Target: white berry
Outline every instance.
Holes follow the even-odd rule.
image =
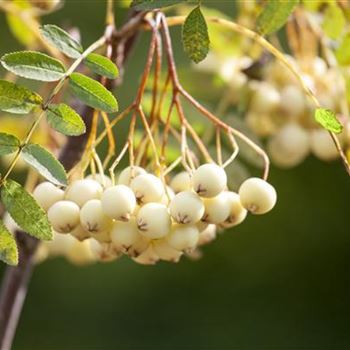
[[[88,241],[81,242],[77,240],[75,240],[75,241],[65,254],[67,259],[72,263],[76,265],[85,265],[91,263],[95,261],[95,257],[91,249],[90,245]]]
[[[276,203],[277,197],[276,192],[273,186],[262,179],[253,177],[246,180],[240,187],[239,192],[240,200],[244,208],[245,208],[254,214],[262,214],[266,213],[272,209]]]
[[[86,239],[90,238],[90,233],[88,232],[79,224],[75,229],[70,232],[70,234],[76,238],[76,239],[80,241],[84,241]]]
[[[75,203],[71,201],[63,200],[65,201],[59,201],[49,208],[48,213],[48,218],[54,230],[60,233],[68,233],[78,226],[79,222],[79,216],[80,210],[79,206]]]
[[[199,233],[198,247],[199,246],[206,245],[216,239],[217,227],[215,224],[210,224],[206,229]]]
[[[184,191],[179,193],[171,200],[169,208],[170,209],[170,213],[173,218],[177,223],[184,224],[194,224],[200,221],[203,216],[205,208],[202,200],[196,193],[188,191]]]
[[[130,247],[138,240],[139,236],[138,229],[135,217],[131,217],[128,222],[124,222],[118,221],[114,222],[111,231],[111,240],[115,247],[123,252],[127,252]]]
[[[310,136],[311,150],[314,155],[318,158],[325,161],[330,161],[336,159],[339,155],[339,154],[331,137],[327,131],[323,129],[315,129],[310,132]]]
[[[161,199],[160,198],[160,203],[165,204],[163,205],[168,205],[170,202],[175,196],[175,194],[171,187],[167,186],[166,185],[164,193]]]
[[[153,249],[160,259],[165,261],[178,262],[180,259],[183,253],[180,251],[170,246],[166,238],[162,238],[164,239],[155,240],[153,243]]]
[[[205,208],[205,212],[202,220],[208,223],[214,224],[218,224],[223,222],[229,217],[230,211],[230,207],[228,199],[227,192],[222,192],[216,196],[211,198],[207,198],[203,200]]]
[[[165,205],[158,203],[148,203],[141,207],[137,215],[137,225],[140,233],[146,237],[152,239],[157,239],[161,238],[165,236],[170,232],[171,224],[171,218],[168,209]]]
[[[78,180],[73,182],[67,189],[65,198],[76,203],[81,207],[88,201],[94,199],[98,199],[101,197],[103,190],[102,186],[96,181],[91,179],[84,179],[82,180]]]
[[[33,192],[33,196],[41,207],[46,211],[55,203],[59,201],[64,199],[64,191],[60,189],[51,183],[49,182],[43,182],[36,187]]]
[[[127,252],[128,255],[133,258],[137,257],[147,250],[150,244],[150,239],[140,234],[139,233],[137,240],[129,248]]]
[[[105,214],[111,218],[122,221],[128,221],[131,215],[134,211],[136,207],[136,199],[134,194],[132,190],[128,187],[124,185],[118,185],[116,186],[110,187],[103,192],[101,199],[102,207]]]
[[[192,186],[192,182],[191,177],[189,173],[185,171],[183,171],[174,176],[170,183],[170,186],[175,193],[178,193],[183,191],[187,191],[191,190]]]
[[[243,222],[247,215],[248,211],[242,205],[240,200],[240,196],[237,193],[230,191],[225,195],[227,195],[227,199],[229,204],[230,209],[230,213],[229,216],[224,224],[226,228],[227,227],[235,226]]]
[[[98,174],[91,174],[85,178],[97,181],[99,184],[105,188],[111,187],[112,185],[112,181],[110,177],[104,174],[96,173]]]
[[[266,82],[261,82],[257,87],[252,97],[251,102],[251,107],[254,111],[258,111],[261,113],[268,113],[272,111],[277,108],[280,103],[280,95],[276,88],[272,85]]]
[[[80,214],[80,220],[82,227],[86,230],[91,233],[100,233],[109,229],[112,222],[110,218],[105,214],[103,210],[101,201],[97,199],[87,201],[81,209]]]
[[[164,193],[164,186],[161,180],[157,177],[151,174],[141,174],[132,180],[130,186],[134,193],[139,203],[143,203],[156,202],[160,201]]]
[[[225,172],[223,168],[213,163],[208,163],[202,165],[194,171],[192,180],[193,184],[194,191],[202,197],[213,197],[217,195],[225,189],[227,185],[227,177]]]
[[[126,168],[120,173],[118,180],[118,184],[129,185],[132,180],[138,176],[147,173],[143,168],[137,166],[133,166],[133,167],[130,166]]]
[[[287,85],[282,89],[281,94],[281,109],[291,116],[297,116],[301,115],[305,111],[306,107],[306,103],[305,96],[303,92],[300,88],[295,85]]]
[[[100,261],[105,262],[109,262],[115,260],[123,254],[117,250],[112,244],[108,243],[102,243],[94,239],[89,239],[90,248],[94,256]]]
[[[151,244],[143,253],[142,253],[137,257],[132,259],[136,262],[143,265],[154,265],[159,259],[158,255],[155,252]]]
[[[167,241],[170,246],[180,251],[190,250],[195,248],[198,242],[199,237],[199,233],[198,228],[194,225],[186,225],[176,224],[172,226],[171,233],[167,237]]]

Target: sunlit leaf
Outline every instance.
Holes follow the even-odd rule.
[[[19,76],[30,79],[42,81],[56,81],[60,79],[64,76],[65,72],[65,68],[61,62],[45,54],[39,52],[31,51],[20,51],[22,52],[17,52],[6,54],[1,58],[1,62],[4,68],[13,73]]]
[[[0,110],[12,113],[25,114],[31,112],[35,108],[41,105],[43,101],[42,100],[41,96],[22,86],[4,80],[0,80]]]
[[[15,136],[10,134],[0,132],[0,155],[4,155],[9,154],[16,152],[19,148],[20,147],[20,143],[19,139]]]
[[[79,58],[83,50],[82,46],[68,33],[59,27],[51,24],[48,24],[41,27],[40,30],[43,37],[50,43],[59,50],[69,57],[75,59]]]
[[[151,10],[159,8],[162,8],[174,5],[179,3],[186,2],[186,0],[133,0],[130,7],[134,7],[139,10]]]
[[[338,120],[334,112],[328,109],[320,108],[319,108],[315,110],[315,120],[322,126],[327,130],[335,133],[339,133],[343,130],[343,126]]]
[[[326,9],[324,15],[324,20],[322,26],[322,27],[324,31],[330,38],[335,39],[339,38],[343,31],[346,23],[346,20],[343,12],[341,8],[335,3],[330,3]]]
[[[293,11],[299,0],[268,0],[257,20],[257,31],[264,35],[269,34],[278,30],[284,25]]]
[[[208,32],[208,28],[204,17],[199,6],[190,12],[185,21],[183,27],[182,33],[182,37],[184,49],[191,59],[196,63],[202,61],[207,55],[209,51],[209,46],[210,42]]]
[[[1,199],[6,209],[17,224],[19,226],[27,233],[41,240],[51,240],[53,236],[52,228],[44,211],[30,194],[18,183],[12,180],[7,180],[1,188]]]
[[[67,185],[67,175],[64,168],[60,162],[48,151],[44,148],[39,145],[35,144],[31,144],[25,146],[22,151],[22,157],[25,161],[39,172],[43,176],[50,181],[55,184],[64,186]]]
[[[336,51],[336,57],[338,61],[341,65],[346,65],[350,64],[350,33],[347,33],[346,37],[345,35],[340,45]]]
[[[7,21],[9,28],[16,39],[23,45],[28,47],[29,46],[33,45],[36,39],[35,36],[32,31],[28,30],[27,24],[25,23],[21,17],[8,13],[6,16]]]
[[[82,74],[78,73],[74,73],[70,75],[70,85],[73,93],[80,99],[89,106],[98,109],[102,110],[108,113],[112,113],[118,111],[118,105],[117,101],[110,91],[107,90],[103,85],[96,81]]]
[[[48,106],[47,115],[47,119],[48,123],[51,127],[65,135],[70,136],[77,136],[85,133],[86,129],[85,125],[82,119],[72,108],[65,104],[62,103],[57,105],[51,104]]]
[[[6,263],[7,264],[12,265],[14,266],[18,264],[18,251],[16,241],[14,237],[8,230],[2,221],[0,219],[0,260]]]
[[[93,72],[102,76],[105,76],[110,79],[114,79],[118,77],[119,73],[117,66],[109,59],[107,57],[97,54],[93,53],[89,55],[88,55],[84,62]]]

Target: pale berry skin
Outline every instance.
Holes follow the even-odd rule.
[[[98,234],[108,230],[111,227],[112,221],[104,212],[103,210],[101,201],[97,199],[87,201],[81,209],[80,214],[80,222],[83,228],[87,231],[94,234]]]
[[[118,185],[109,188],[105,190],[101,197],[101,201],[103,210],[106,215],[113,219],[121,221],[128,221],[133,213],[136,207],[136,199],[134,194],[132,190],[128,187],[124,185]]]
[[[86,240],[86,239],[90,238],[90,233],[88,232],[79,224],[75,229],[70,232],[70,234],[76,238],[77,240],[82,241]]]
[[[290,116],[296,117],[300,115],[305,112],[306,108],[306,103],[305,96],[302,90],[298,86],[294,85],[287,85],[282,89],[281,94],[281,109],[285,112]]]
[[[122,254],[122,253],[115,248],[112,244],[108,243],[102,243],[94,239],[89,239],[90,248],[95,258],[103,262],[108,262],[113,261],[119,258]]]
[[[209,224],[206,229],[199,233],[198,247],[199,246],[200,246],[208,244],[214,240],[216,239],[217,233],[217,226],[214,224]]]
[[[203,202],[199,196],[195,193],[190,191],[186,191],[178,193],[171,201],[169,208],[171,216],[177,223],[182,224],[195,224],[199,222],[202,218],[205,210]]]
[[[288,168],[295,166],[299,164],[307,157],[310,152],[310,139],[309,132],[296,123],[288,123],[279,130],[269,141],[267,147],[272,160],[274,164],[281,167]]]
[[[339,157],[339,154],[336,148],[332,139],[327,131],[323,129],[315,129],[310,132],[310,144],[312,153],[318,158],[324,161],[330,161],[335,159]]]
[[[208,163],[200,166],[193,172],[193,176],[192,181],[194,190],[199,196],[207,198],[213,197],[217,195],[224,190],[227,186],[227,176],[223,168],[213,163]]]
[[[118,184],[122,184],[128,186],[129,186],[132,180],[138,176],[147,173],[145,169],[142,168],[137,166],[133,166],[133,167],[130,166],[126,168],[120,173],[118,180]]]
[[[76,180],[70,185],[66,191],[65,199],[75,202],[79,207],[83,207],[85,203],[89,201],[89,200],[98,199],[101,197],[103,190],[102,186],[96,181],[91,179],[84,179],[82,180]]]
[[[131,246],[136,243],[139,238],[140,234],[139,235],[136,219],[135,217],[131,217],[129,221],[125,222],[115,221],[111,229],[111,240],[115,247],[120,250],[126,253]]]
[[[92,263],[95,261],[95,257],[91,249],[90,245],[88,241],[81,242],[77,240],[74,241],[74,242],[65,254],[66,257],[68,261],[69,261],[73,264],[80,266]]]
[[[76,240],[72,235],[62,234],[54,231],[53,240],[47,242],[43,242],[47,247],[49,254],[49,256],[53,257],[60,256],[64,256],[66,253],[76,241]]]
[[[64,191],[56,186],[49,182],[43,182],[37,186],[36,187],[33,192],[33,196],[40,206],[46,211],[55,203],[64,199]]]
[[[230,207],[228,199],[227,192],[221,192],[220,194],[214,197],[204,199],[203,201],[205,208],[205,212],[203,216],[202,221],[213,224],[219,224],[225,221],[229,217],[230,213]]]
[[[134,193],[138,202],[143,204],[153,202],[157,202],[161,200],[164,193],[164,186],[161,180],[155,176],[151,174],[141,174],[135,178],[131,181],[130,186]]]
[[[175,197],[175,194],[171,187],[167,186],[166,187],[164,193],[161,199],[160,198],[160,203],[165,205],[169,205],[170,201]]]
[[[159,257],[155,252],[151,244],[149,247],[137,257],[132,259],[139,264],[146,265],[152,265],[156,264],[159,260]]]
[[[48,213],[48,218],[53,228],[56,232],[63,233],[69,233],[77,227],[79,223],[79,218],[80,210],[79,206],[75,203],[71,201],[64,200],[56,202],[53,206],[49,208]]]
[[[269,113],[278,107],[280,104],[281,97],[278,91],[274,86],[269,83],[265,82],[260,82],[253,94],[250,106],[252,110],[257,111],[261,113]]]
[[[170,232],[171,224],[171,218],[167,206],[159,203],[148,203],[141,207],[137,215],[137,224],[139,232],[144,236],[150,239],[158,239],[166,236]]]
[[[187,191],[191,190],[192,186],[192,184],[191,175],[186,171],[184,171],[179,173],[173,177],[170,183],[170,186],[175,193],[176,194],[180,192]]]
[[[165,238],[157,240],[156,240],[152,243],[154,252],[156,253],[161,260],[168,261],[176,263],[179,261],[183,253],[180,251],[170,246]]]
[[[140,234],[139,234],[138,238],[132,246],[130,246],[127,252],[128,256],[133,257],[131,258],[136,258],[140,255],[147,250],[151,242],[152,241],[148,238]]]
[[[277,195],[275,190],[273,186],[262,179],[252,177],[243,182],[239,189],[239,194],[242,205],[245,208],[253,214],[264,214],[268,212],[275,206],[277,199]]]
[[[108,188],[112,186],[112,181],[110,177],[104,174],[96,173],[98,174],[91,174],[86,177],[86,179],[91,180],[89,179],[97,181],[103,188]]]
[[[198,228],[194,225],[189,225],[173,224],[170,234],[166,238],[169,245],[175,249],[180,251],[184,251],[191,250],[195,248],[198,242],[199,238],[199,233]]]
[[[90,233],[90,237],[96,240],[102,244],[111,243],[111,234],[109,229],[99,232],[92,232]]]
[[[244,221],[247,215],[248,211],[243,207],[241,203],[239,194],[235,192],[229,191],[226,194],[229,205],[230,211],[229,216],[223,224],[222,223],[223,227],[232,227],[238,225]]]
[[[209,225],[209,223],[202,221],[198,221],[200,222],[196,223],[196,225],[199,231],[200,232],[204,231]]]

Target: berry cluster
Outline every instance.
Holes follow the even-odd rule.
[[[191,252],[199,246],[210,242],[215,238],[217,228],[228,228],[239,224],[246,218],[248,211],[254,214],[263,214],[271,210],[276,202],[276,191],[270,184],[259,178],[249,178],[241,186],[238,193],[227,190],[227,177],[223,168],[213,163],[200,165],[192,174],[188,172],[180,172],[171,179],[168,185],[158,177],[137,166],[125,168],[119,175],[117,184],[113,184],[110,178],[104,175],[89,176],[85,179],[73,181],[65,191],[48,182],[43,182],[36,187],[33,194],[38,202],[46,212],[56,234],[54,242],[46,243],[51,255],[64,254],[73,262],[80,263],[91,260],[113,260],[125,253],[138,263],[153,264],[160,260],[177,262],[184,253]],[[68,235],[68,239],[62,238]]]

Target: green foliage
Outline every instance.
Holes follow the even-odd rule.
[[[79,58],[83,50],[83,49],[79,42],[78,42],[65,31],[59,27],[51,24],[48,24],[41,27],[40,30],[43,37],[50,43],[59,50],[69,57],[75,59]]]
[[[92,71],[99,75],[104,76],[110,79],[114,79],[118,77],[119,73],[117,66],[109,59],[107,57],[97,54],[93,53],[88,55],[84,62]]]
[[[341,65],[346,65],[350,64],[350,33],[347,33],[346,37],[345,35],[340,45],[336,51],[336,57],[338,61]]]
[[[22,86],[4,80],[0,80],[0,110],[12,113],[25,114],[30,112],[36,107],[42,104],[42,100],[41,96]]]
[[[69,78],[70,78],[70,85],[73,93],[86,104],[94,108],[102,110],[108,113],[112,113],[118,111],[118,103],[114,96],[103,85],[96,81],[82,74],[78,73],[72,73]]]
[[[20,142],[18,138],[13,135],[5,133],[0,133],[0,155],[4,155],[9,154],[16,152],[19,148],[20,146]]]
[[[204,59],[207,55],[209,51],[209,46],[210,42],[208,32],[208,28],[204,17],[199,6],[195,7],[187,17],[184,23],[182,33],[182,37],[184,49],[191,59],[196,63],[198,63]]]
[[[18,264],[18,251],[15,238],[14,237],[8,230],[5,226],[3,222],[0,219],[0,260],[6,263],[7,264],[12,265],[14,266]]]
[[[333,39],[337,39],[342,33],[344,29],[346,22],[346,20],[342,10],[336,3],[330,3],[328,7],[326,9],[324,16],[324,21],[322,25],[322,27],[327,36],[328,36]]]
[[[6,54],[1,58],[1,62],[4,68],[13,73],[19,76],[30,79],[49,82],[56,81],[60,79],[64,76],[65,72],[65,68],[60,61],[40,52],[30,51],[20,51],[22,52],[17,52]]]
[[[257,28],[258,32],[264,35],[272,33],[280,29],[287,21],[289,16],[293,11],[299,0],[269,0],[257,19]]]
[[[9,28],[14,36],[22,45],[27,46],[32,46],[36,39],[35,36],[32,31],[28,30],[28,28],[26,24],[23,20],[23,19],[15,15],[8,13],[7,12],[6,17]]]
[[[65,135],[70,136],[77,136],[85,133],[86,129],[84,122],[82,119],[72,108],[65,104],[62,103],[57,105],[53,104],[49,104],[47,112],[47,120],[49,125],[54,129],[60,132]]]
[[[338,121],[334,112],[328,109],[320,108],[319,108],[315,110],[315,120],[323,127],[327,130],[336,133],[340,133],[343,129],[343,128],[342,124]]]
[[[134,7],[138,10],[151,10],[159,8],[162,8],[174,5],[179,3],[186,2],[186,0],[133,0],[130,7]]]
[[[22,157],[25,161],[39,172],[43,176],[54,184],[63,186],[67,185],[67,175],[64,168],[60,162],[48,151],[44,148],[39,145],[35,144],[31,144],[23,147],[22,153]]]
[[[41,240],[51,240],[53,236],[52,228],[44,211],[30,194],[18,183],[12,180],[7,180],[1,188],[1,199],[6,209],[17,224],[27,233]]]

